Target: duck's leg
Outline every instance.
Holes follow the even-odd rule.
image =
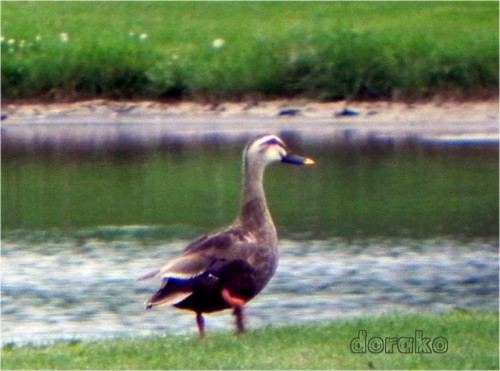
[[[236,323],[237,333],[243,333],[245,332],[244,313],[243,306],[235,306],[233,310],[233,314],[235,315],[236,319]]]
[[[244,317],[243,305],[246,303],[244,299],[234,296],[230,293],[228,289],[224,288],[221,292],[222,297],[233,309],[233,313],[236,318],[236,323],[237,333],[241,333],[245,332]]]
[[[196,315],[196,320],[199,332],[200,337],[203,338],[205,337],[205,323],[204,318],[201,312],[197,312]]]

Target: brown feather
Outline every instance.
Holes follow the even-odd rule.
[[[186,280],[171,278],[173,279],[165,279],[160,289],[145,303],[145,306],[148,310],[154,306],[172,304],[181,301],[190,295],[191,295],[193,288],[191,280]]]
[[[245,235],[238,227],[231,227],[213,235],[204,236],[193,242],[186,247],[181,255],[173,259],[155,274],[151,276],[152,273],[143,277],[150,278],[155,276],[164,278],[171,277],[187,278],[194,277],[202,273],[217,259],[233,260],[237,258],[245,260],[250,258],[253,248],[253,240],[250,235]]]
[[[150,279],[156,277],[160,272],[159,268],[158,270],[153,271],[146,274],[137,278],[138,281]]]

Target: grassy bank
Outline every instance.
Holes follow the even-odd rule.
[[[435,96],[477,98],[498,94],[498,2],[327,2],[321,3],[199,2],[2,2],[2,97],[9,99],[46,99],[50,101],[76,100],[90,97],[168,99],[179,98],[216,100],[289,96],[328,100],[377,98],[392,99],[420,99]]]
[[[184,337],[167,335],[140,339],[123,339],[99,341],[87,343],[75,341],[68,343],[57,343],[45,346],[4,346],[2,353],[2,369],[222,369],[444,369],[498,369],[498,313],[491,312],[485,313],[455,311],[445,314],[396,314],[335,321],[327,324],[315,324],[299,326],[269,327],[252,330],[241,337],[226,333],[216,333],[201,342],[195,335]],[[429,338],[428,347],[418,345],[419,351],[427,350],[431,353],[417,353],[417,341],[413,342],[413,348],[404,348],[398,339],[395,346],[384,345],[384,351],[375,353],[373,337],[407,337],[415,339],[417,330],[423,330],[422,339]],[[362,340],[352,343],[352,339],[358,337],[360,330],[366,330],[366,348],[363,354]],[[351,345],[361,344],[358,348],[354,347],[355,353],[351,352]],[[402,350],[407,349],[407,353],[399,352],[398,343]]]

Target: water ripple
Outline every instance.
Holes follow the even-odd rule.
[[[458,307],[467,308],[496,309],[498,305],[498,246],[496,242],[462,242],[444,240],[398,241],[369,240],[349,242],[341,240],[315,241],[282,241],[280,264],[276,275],[264,292],[251,302],[247,309],[250,327],[273,323],[278,324],[328,320],[342,316],[409,310],[441,311]],[[183,248],[185,241],[156,241],[145,246],[144,242],[129,235],[114,240],[94,238],[59,238],[10,237],[7,233],[2,240],[2,341],[19,343],[48,341],[58,339],[91,339],[121,335],[145,335],[164,332],[173,333],[195,332],[194,315],[166,307],[151,311],[143,311],[142,303],[157,287],[158,282],[137,282],[137,277],[161,265]],[[229,330],[233,325],[231,315],[228,311],[207,316],[208,330]]]

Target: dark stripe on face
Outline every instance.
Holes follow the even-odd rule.
[[[265,142],[264,142],[260,145],[277,145],[284,146],[284,143],[279,140],[276,138],[271,138]]]

